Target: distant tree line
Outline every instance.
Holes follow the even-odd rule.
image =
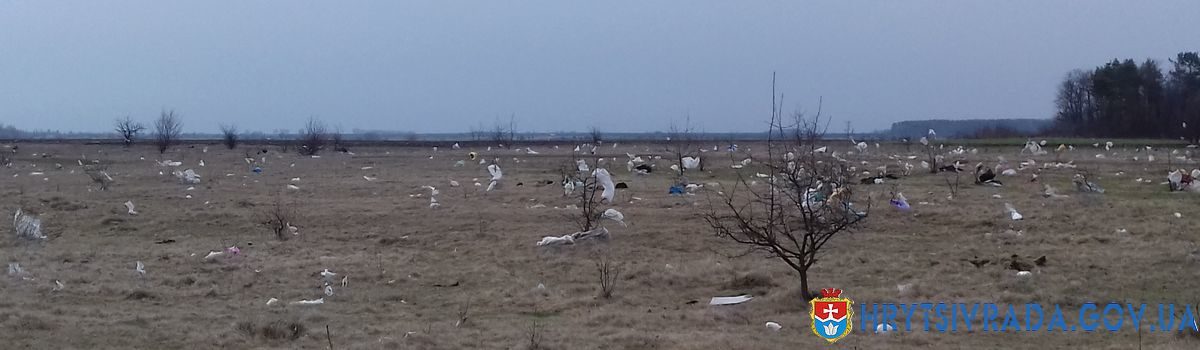
[[[967,119],[957,120],[939,119],[902,121],[893,123],[887,135],[892,138],[908,138],[914,140],[927,135],[928,130],[933,129],[940,138],[986,138],[1009,137],[1022,137],[1036,135],[1051,127],[1053,121],[1046,119],[1013,119]]]
[[[22,132],[18,129],[11,125],[7,125],[0,123],[0,138],[13,139],[22,137]]]
[[[1152,138],[1183,138],[1195,143],[1200,140],[1200,56],[1195,52],[1184,52],[1171,59],[1171,68],[1165,75],[1156,61],[1149,59],[1139,64],[1129,58],[1123,61],[1117,59],[1091,70],[1076,70],[1069,72],[1059,85],[1056,99],[1055,132],[1066,135],[1091,137]]]

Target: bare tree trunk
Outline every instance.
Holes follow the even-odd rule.
[[[802,295],[805,301],[812,300],[814,296],[811,293],[809,287],[808,276],[807,269],[803,269],[798,271],[801,284]]]

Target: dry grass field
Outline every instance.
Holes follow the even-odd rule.
[[[715,235],[698,216],[709,209],[710,187],[685,196],[669,196],[669,163],[660,160],[654,173],[640,177],[625,171],[626,152],[646,156],[666,154],[662,145],[606,144],[584,159],[607,158],[615,181],[628,183],[612,206],[625,214],[628,228],[606,220],[610,240],[562,247],[535,247],[541,237],[576,232],[558,173],[570,160],[572,145],[533,147],[538,156],[522,150],[377,147],[351,148],[355,155],[327,152],[315,159],[252,145],[229,151],[216,144],[179,146],[160,156],[150,145],[26,144],[11,154],[11,167],[0,167],[0,209],[9,216],[20,207],[41,215],[47,241],[18,240],[6,227],[0,246],[3,259],[26,270],[0,281],[0,347],[10,349],[327,349],[463,349],[681,349],[932,348],[1011,349],[1016,348],[1195,349],[1200,339],[1191,335],[1138,333],[1128,328],[1116,333],[854,333],[831,347],[810,332],[807,301],[801,300],[795,273],[780,263]],[[1038,170],[1039,182],[1031,183],[1032,168],[1012,177],[999,176],[1005,187],[975,186],[966,172],[957,197],[948,201],[947,176],[914,169],[910,177],[856,188],[870,198],[871,216],[859,230],[835,238],[811,273],[814,288],[837,287],[857,302],[1037,302],[1075,307],[1089,301],[1200,303],[1199,195],[1168,192],[1165,180],[1170,149],[1156,149],[1152,164],[1141,147],[1098,149],[1081,144],[1075,151],[1031,157],[1019,155],[1020,147],[991,147],[949,158],[994,165],[1000,155],[1014,165],[1029,158],[1041,163],[1073,160],[1078,167]],[[731,184],[737,174],[730,167],[756,145],[743,145],[741,153],[706,152],[706,171],[689,174],[691,182]],[[298,234],[283,242],[261,223],[276,200],[293,211]],[[888,145],[846,158],[861,168],[871,169],[919,153]],[[505,174],[500,189],[485,193],[489,172],[474,161],[455,167],[472,150],[499,162]],[[613,298],[599,298],[597,261],[605,257],[621,266]],[[1005,265],[1011,255],[1048,258],[1030,277],[1018,277]],[[1069,179],[1082,169],[1107,190],[1106,194],[1077,194]],[[82,170],[95,159],[105,165],[115,182],[103,192]],[[709,297],[746,294],[755,298],[741,305],[708,306]],[[902,213],[886,203],[893,188],[905,193],[914,210]],[[191,168],[203,177],[199,185],[182,184],[170,172]],[[241,254],[205,260],[207,253],[237,246]],[[322,270],[334,271],[332,296],[325,297]],[[426,185],[438,187],[440,208],[430,209]],[[1043,198],[1042,184],[1051,184],[1069,198]],[[1004,203],[1012,203],[1026,218],[1012,222],[1004,212]],[[252,173],[244,158],[247,151],[262,163],[262,174]],[[288,305],[295,300],[323,298],[323,305]],[[848,142],[831,142],[830,150],[852,151]],[[966,261],[977,257],[995,262],[978,268]],[[768,320],[783,324],[778,333],[763,327]],[[137,216],[126,213],[125,201],[136,203]],[[167,159],[182,162],[178,168],[156,164]],[[913,292],[899,293],[899,284],[914,284]],[[146,266],[144,275],[134,270],[138,260]]]

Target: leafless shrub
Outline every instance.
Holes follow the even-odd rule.
[[[951,183],[949,172],[943,174],[943,178],[949,191],[949,195],[948,199],[952,199],[957,197],[958,191],[960,187],[961,181],[961,171],[954,171],[953,176],[954,180]],[[978,174],[975,174],[976,183],[978,181]]]
[[[295,212],[288,206],[284,204],[281,198],[277,197],[272,205],[266,207],[262,213],[264,220],[264,225],[268,227],[278,240],[285,241],[290,238],[290,229],[292,221],[295,216]]]
[[[155,122],[155,143],[160,153],[163,153],[172,146],[179,142],[180,134],[182,130],[182,122],[177,114],[172,110],[166,110],[161,113],[159,118]]]
[[[266,324],[258,325],[252,321],[243,321],[235,324],[235,330],[247,337],[252,338],[260,337],[267,340],[288,340],[293,341],[301,338],[306,332],[306,327],[300,322],[277,320]]]
[[[544,325],[539,320],[535,319],[531,323],[530,327],[527,330],[527,338],[529,342],[527,349],[532,350],[540,350],[544,349],[542,343],[543,339]]]
[[[238,131],[235,125],[220,125],[220,130],[222,134],[222,140],[224,145],[229,149],[235,149],[239,141],[239,136]]]
[[[814,152],[829,123],[821,118],[820,107],[815,117],[807,119],[802,113],[795,114],[790,122],[785,121],[773,97],[773,109],[767,143],[767,159],[763,162],[772,176],[765,184],[751,185],[739,171],[739,180],[715,201],[710,196],[710,207],[703,217],[717,235],[764,252],[782,261],[798,273],[803,297],[807,299],[814,298],[809,286],[809,268],[819,261],[821,251],[831,239],[844,232],[851,232],[866,217],[869,206],[861,213],[851,206],[853,174],[843,163],[823,154]]]
[[[134,121],[129,117],[127,116],[121,119],[117,119],[115,123],[115,129],[122,138],[124,146],[127,147],[131,146],[136,140],[138,133],[139,133],[146,128],[140,123]]]
[[[472,302],[469,298],[464,304],[461,304],[458,310],[458,318],[455,324],[455,327],[459,327],[465,324],[469,317],[470,311],[472,306]]]
[[[596,266],[598,273],[598,281],[600,289],[600,297],[607,299],[611,298],[617,287],[617,282],[621,271],[621,267],[620,263],[612,261],[608,255],[601,255],[596,262]]]
[[[301,129],[298,151],[301,155],[310,156],[318,154],[324,148],[329,136],[325,124],[318,119],[314,118],[310,118],[303,129]]]
[[[106,191],[113,180],[111,176],[106,171],[108,166],[97,164],[90,164],[85,166],[84,167],[84,173],[89,176],[93,183],[97,184],[102,191]]]
[[[597,184],[596,177],[584,174],[573,175],[571,171],[576,165],[573,163],[563,167],[561,171],[564,183],[569,182],[573,184],[578,184],[572,194],[575,200],[575,204],[579,211],[566,213],[567,218],[577,226],[581,232],[589,231],[596,228],[600,213],[597,197],[602,190]]]

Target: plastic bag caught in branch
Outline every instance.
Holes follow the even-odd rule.
[[[615,196],[615,186],[609,173],[606,169],[598,168],[593,173],[597,180],[597,184],[601,186],[603,189],[601,196],[602,202],[612,203]]]
[[[486,190],[490,192],[495,189],[498,184],[499,180],[501,180],[503,175],[500,167],[496,164],[490,164],[487,168],[492,177],[491,176],[491,181]]]

